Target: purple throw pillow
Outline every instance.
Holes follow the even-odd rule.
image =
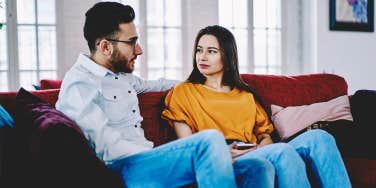
[[[26,153],[31,159],[25,161],[32,161],[31,169],[36,187],[123,187],[122,181],[119,175],[106,167],[104,163],[97,157],[81,130],[75,123],[62,113],[39,98],[22,88],[18,92],[16,100],[16,106],[15,127],[18,131],[19,136],[25,145]]]
[[[51,126],[57,125],[58,124],[62,124],[73,129],[85,139],[84,135],[79,127],[75,123],[62,113],[39,98],[22,88],[18,92],[16,99],[16,118],[17,124],[21,126],[26,126],[24,127],[19,127],[19,128],[28,130],[32,131],[33,129],[37,129],[40,131],[47,129]],[[29,125],[31,121],[31,126]]]

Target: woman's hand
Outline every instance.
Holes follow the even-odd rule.
[[[273,142],[273,140],[272,140],[270,135],[265,133],[263,134],[261,134],[257,136],[257,137],[259,141],[259,147],[260,147],[274,143]]]
[[[231,154],[231,155],[234,163],[235,159],[234,161],[235,158],[244,154],[253,150],[257,149],[258,146],[253,147],[249,149],[242,150],[236,149],[236,144],[238,143],[234,142],[230,145],[229,146],[229,150]]]

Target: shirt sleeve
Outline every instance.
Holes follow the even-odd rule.
[[[155,91],[163,91],[167,90],[171,88],[178,83],[180,82],[176,80],[169,80],[162,78],[161,78],[157,80],[145,80],[141,78],[134,75],[132,75],[132,84],[135,89],[137,93],[137,94],[146,92]]]
[[[185,106],[186,101],[183,97],[179,95],[175,88],[172,88],[168,93],[164,100],[165,107],[162,112],[162,118],[168,120],[169,123],[172,127],[174,121],[180,122],[184,122],[194,130],[193,123],[190,118],[188,114],[187,110]]]
[[[273,130],[273,125],[270,121],[266,112],[263,108],[259,103],[255,101],[256,105],[256,120],[254,130],[255,135],[257,136],[261,134],[266,133],[270,134]]]
[[[151,149],[133,142],[122,139],[121,134],[109,126],[107,126],[108,119],[96,101],[99,94],[98,89],[93,85],[83,82],[69,85],[65,89],[63,86],[59,95],[59,99],[56,105],[56,108],[75,121],[82,130],[91,144],[95,149],[97,156],[107,163],[112,161],[122,156],[126,156]]]

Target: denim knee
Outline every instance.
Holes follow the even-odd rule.
[[[310,142],[316,145],[320,145],[327,146],[335,144],[335,140],[333,136],[327,132],[323,130],[319,129],[317,129],[315,130],[308,131],[304,134],[306,134],[306,139]]]
[[[279,160],[285,160],[283,159],[290,160],[301,160],[300,156],[296,150],[290,145],[286,143],[276,143],[274,144],[273,145],[273,155],[279,158]]]
[[[223,134],[216,130],[213,129],[201,131],[197,134],[199,140],[201,144],[205,145],[207,147],[215,148],[219,150],[226,149],[224,150],[228,150],[228,148],[224,138]]]
[[[291,153],[296,152],[294,148],[290,145],[286,143],[277,143],[273,144],[275,148],[273,150],[276,154]]]
[[[236,177],[240,178],[241,182],[247,184],[249,187],[249,185],[253,185],[253,187],[273,187],[275,179],[275,174],[276,174],[274,165],[271,162],[264,158],[252,156],[253,157],[244,157],[238,160],[236,159],[233,165],[235,172]],[[239,187],[243,187],[245,186],[241,186]]]
[[[197,133],[200,137],[202,141],[206,142],[219,143],[225,143],[225,139],[222,133],[217,130],[213,129],[208,129],[210,130],[199,131],[201,132]]]
[[[234,164],[235,169],[237,165],[242,167],[239,167],[248,171],[255,171],[259,173],[268,173],[274,175],[275,173],[275,169],[272,163],[266,159],[253,157],[254,158],[243,158],[242,160],[236,161]]]

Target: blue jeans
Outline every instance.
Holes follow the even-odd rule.
[[[345,188],[352,187],[340,154],[332,136],[323,130],[312,130],[299,135],[288,143],[277,143],[265,146],[236,158],[238,160],[255,159],[255,158],[268,160],[275,167],[276,181],[276,187],[297,187],[301,188],[310,187],[310,186],[306,171],[306,165],[310,166],[318,184],[321,187],[341,187]]]
[[[240,187],[251,187],[251,185],[257,185],[265,182],[269,184],[274,181],[274,171],[273,166],[265,166],[265,160],[251,159],[247,159],[233,163],[232,162],[230,153],[224,138],[221,133],[215,130],[206,130],[193,135],[155,148],[151,150],[130,156],[119,160],[108,166],[120,172],[126,185],[128,188],[139,187],[151,187],[155,188],[164,187],[179,187],[197,182],[198,187],[213,188],[223,187],[230,188],[237,187],[236,180],[237,178]],[[257,169],[257,177],[253,176]],[[272,173],[267,173],[270,169]],[[234,173],[234,166],[236,170]]]

